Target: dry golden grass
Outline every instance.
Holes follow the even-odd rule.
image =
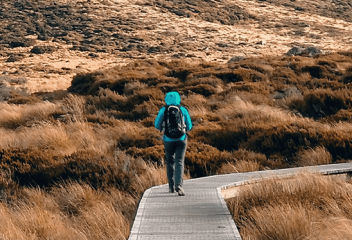
[[[316,224],[313,223],[312,229],[310,235],[305,238],[305,240],[311,240],[326,239],[328,236],[328,239],[334,240],[347,239],[352,239],[352,223],[351,219],[347,219],[339,217],[329,217]]]
[[[71,118],[67,119],[74,122],[82,122],[86,120],[84,116],[85,110],[85,98],[84,98],[80,96],[69,94],[63,101],[62,107],[62,111]]]
[[[182,95],[182,103],[189,109],[195,128],[190,132],[185,162],[187,178],[225,173],[250,171],[336,162],[351,158],[352,121],[344,120],[352,110],[351,97],[347,92],[351,86],[340,81],[348,81],[350,56],[342,53],[331,56],[321,56],[316,58],[288,57],[249,59],[225,65],[205,62],[191,63],[184,61],[165,62],[161,61],[140,61],[104,71],[77,75],[74,79],[69,94],[41,93],[36,96],[36,101],[16,104],[2,103],[0,113],[0,178],[2,211],[9,216],[0,233],[9,239],[20,239],[27,235],[31,239],[45,238],[51,234],[57,239],[126,239],[138,199],[147,188],[167,182],[163,162],[164,155],[161,134],[154,127],[154,120],[158,111],[164,104],[164,92],[177,89]],[[317,216],[308,209],[302,209],[306,202],[292,206],[279,202],[270,206],[272,211],[281,212],[284,207],[298,218],[306,215]],[[271,234],[280,214],[267,226],[255,222],[243,231],[254,232],[255,225]],[[310,185],[296,191],[306,193],[292,197],[297,202],[301,202],[314,191]],[[266,198],[288,198],[275,190],[284,188],[276,186],[265,190]],[[315,225],[308,228],[302,227],[306,235],[313,236],[323,225]],[[292,221],[280,236],[294,239]],[[274,96],[293,86],[297,87],[294,93],[278,99]],[[270,217],[260,208],[249,212],[257,217]],[[340,215],[334,215],[340,222],[349,225]],[[318,216],[331,217],[329,212],[319,212]],[[47,220],[48,224],[41,228],[34,226]],[[335,109],[329,108],[330,103],[339,103]],[[293,192],[294,186],[283,187]],[[335,209],[332,203],[327,203],[328,208]],[[318,80],[315,71],[322,74]],[[350,206],[345,204],[345,214]],[[314,196],[323,195],[315,191]],[[263,195],[256,200],[262,202]],[[314,109],[320,110],[318,116]],[[51,101],[39,101],[45,98]]]
[[[129,233],[129,226],[127,223],[126,219],[124,219],[121,213],[115,210],[111,204],[99,203],[92,208],[87,211],[82,212],[81,216],[76,220],[79,228],[81,232],[85,235],[87,239],[126,239]]]
[[[136,175],[131,187],[132,188],[137,192],[138,192],[142,193],[144,190],[149,188],[153,186],[167,183],[167,179],[166,172],[164,168],[158,168],[152,165],[148,165],[150,166],[146,166],[145,171],[143,175]]]
[[[242,237],[244,239],[280,239],[284,240],[303,239],[303,237],[309,234],[311,227],[312,218],[314,218],[314,212],[308,210],[303,206],[292,206],[282,204],[284,205],[280,205],[270,206],[263,209],[258,208],[251,211],[249,218],[253,219],[256,223],[250,224],[241,231]]]
[[[220,4],[201,1],[179,1],[178,5],[170,1],[95,1],[55,1],[29,1],[24,12],[21,5],[7,0],[8,11],[3,12],[0,63],[3,74],[0,79],[5,83],[2,93],[10,99],[0,104],[0,239],[126,239],[138,198],[147,187],[167,182],[163,165],[163,149],[160,133],[152,127],[156,113],[163,104],[164,92],[178,89],[194,120],[194,129],[190,134],[188,151],[186,157],[186,169],[192,177],[231,172],[238,172],[343,161],[352,157],[351,52],[344,52],[322,55],[314,58],[283,56],[254,58],[250,57],[270,53],[282,55],[294,44],[312,43],[327,50],[345,49],[351,41],[349,9],[337,9],[324,4],[318,8],[307,1],[290,1],[289,7],[278,1],[238,0],[235,4],[228,0]],[[332,220],[340,238],[349,238],[351,222],[343,216],[306,209],[304,204],[293,206],[277,204],[269,207],[278,215],[285,209],[294,217],[282,231],[281,238],[300,238],[292,233],[298,218],[324,216],[322,220],[308,228],[299,224],[307,237],[312,239],[331,234],[326,226]],[[66,89],[73,78],[69,91],[82,95],[68,95],[63,99],[52,93],[20,96],[21,91],[26,92]],[[31,56],[32,45],[49,46],[54,52]],[[278,99],[272,98],[276,93],[293,86],[297,87],[298,93]],[[247,229],[255,233],[255,226],[271,234],[275,225],[266,226],[259,223]],[[281,221],[259,209],[253,215],[273,219],[274,225]],[[80,73],[111,66],[117,63],[131,64],[85,74]],[[190,54],[191,60],[165,61],[173,56],[180,57]],[[244,55],[249,58],[223,64],[233,57]],[[14,41],[27,46],[22,48],[8,48]],[[305,8],[292,14],[292,5],[301,7]],[[189,14],[191,18],[176,16],[175,10],[183,14]],[[338,204],[346,208],[343,213],[350,212],[350,204]],[[330,203],[326,209],[336,210],[336,204]],[[205,63],[202,59],[219,61],[215,63]],[[30,11],[44,17],[29,16]],[[301,27],[302,19],[310,28]],[[79,13],[83,9],[87,12],[86,17]],[[323,33],[324,41],[317,40]],[[152,54],[155,60],[146,60]],[[35,35],[23,38],[30,32]],[[136,58],[146,59],[132,62]],[[78,24],[72,28],[72,21]],[[170,24],[176,27],[170,30]]]
[[[0,139],[0,145],[2,149],[16,148],[25,149],[34,147],[39,149],[58,152],[56,153],[61,154],[67,154],[72,153],[75,149],[75,144],[66,129],[64,125],[56,125],[48,123],[46,125],[45,123],[35,127],[25,127],[20,129],[14,130],[15,131],[1,128],[0,131],[3,136],[7,136]]]
[[[228,103],[223,103],[222,107],[217,111],[217,115],[224,120],[227,120],[241,117],[245,120],[247,120],[249,124],[256,120],[264,121],[277,122],[285,122],[285,123],[301,121],[307,121],[307,119],[303,119],[295,116],[290,112],[279,108],[261,104],[257,105],[250,102],[246,102],[241,99],[238,95],[232,95],[234,96],[227,99]]]
[[[332,161],[332,157],[330,153],[323,147],[315,147],[317,148],[304,150],[298,153],[298,165],[300,166],[319,165],[326,164],[330,164]]]
[[[223,174],[241,172],[248,172],[255,171],[264,170],[267,162],[268,162],[268,160],[264,154],[258,153],[244,149],[240,149],[232,152],[233,158],[234,156],[233,162],[227,162],[223,163],[219,169],[217,170],[217,174]]]
[[[19,199],[10,205],[2,203],[0,207],[2,223],[0,229],[1,238],[10,240],[21,239],[77,239],[81,240],[92,239],[126,239],[129,233],[131,213],[133,213],[137,202],[132,196],[124,194],[115,189],[110,189],[110,191],[103,191],[95,190],[87,185],[80,185],[75,183],[55,187],[51,192],[47,193],[39,189],[23,189],[23,200]]]
[[[84,122],[73,122],[66,124],[61,124],[45,123],[45,122],[33,127],[25,127],[14,130],[11,130],[0,128],[0,132],[5,137],[0,139],[0,145],[2,149],[16,148],[20,149],[35,148],[61,155],[68,155],[80,150],[81,149],[90,149],[98,153],[104,154],[108,152],[115,144],[116,139],[111,130],[109,131],[103,128],[95,128]]]
[[[259,163],[257,162],[251,161],[241,160],[234,163],[226,163],[221,166],[217,172],[219,174],[235,173],[240,172],[244,172],[259,171],[261,167]]]
[[[352,218],[351,212],[352,208],[351,195],[352,185],[343,178],[339,177],[330,177],[312,174],[302,173],[290,179],[279,179],[265,180],[261,182],[244,187],[235,198],[228,200],[228,205],[239,228],[243,239],[318,239],[318,235],[323,239],[337,239],[337,237],[347,237],[352,235],[351,228],[344,228],[350,226]],[[342,225],[336,228],[338,221]]]
[[[13,129],[22,126],[29,125],[33,125],[43,121],[50,121],[51,115],[60,110],[60,106],[50,102],[42,102],[34,104],[23,105],[9,104],[1,102],[0,105],[0,127]]]

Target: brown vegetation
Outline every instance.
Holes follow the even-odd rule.
[[[91,124],[87,121],[89,115],[88,111],[90,106],[84,97],[70,95],[59,101],[17,105],[13,104],[2,103],[1,125],[0,132],[2,136],[0,143],[0,187],[1,213],[4,218],[0,228],[1,234],[8,239],[83,239],[127,239],[139,197],[146,189],[154,185],[158,185],[166,182],[166,175],[164,169],[154,164],[146,162],[139,157],[127,153],[126,149],[132,146],[144,147],[143,142],[148,145],[152,145],[150,138],[146,135],[139,140],[138,135],[141,129],[141,124],[118,120],[114,117],[106,127],[101,123]],[[160,157],[154,161],[160,161]]]
[[[264,154],[267,161],[261,161],[259,168],[292,166],[297,164],[298,154],[308,148],[324,147],[331,155],[333,162],[350,158],[350,123],[342,123],[341,119],[351,112],[350,86],[342,82],[350,72],[350,54],[342,52],[313,58],[305,57],[285,57],[244,60],[223,65],[203,62],[199,63],[148,61],[142,61],[105,71],[75,76],[68,91],[86,95],[87,102],[95,107],[90,109],[90,117],[96,114],[95,121],[101,117],[101,110],[106,116],[127,120],[140,121],[147,129],[151,127],[157,110],[163,105],[163,96],[166,91],[176,89],[184,95],[183,103],[189,108],[196,126],[191,133],[190,153],[187,159],[190,168],[198,170],[190,172],[194,176],[203,176],[214,172],[222,163],[234,161],[230,156],[238,150],[243,149]],[[145,130],[146,135],[136,134],[132,141],[128,136],[120,142],[121,148],[146,148],[151,153],[155,144],[160,146],[157,133],[153,130]],[[216,155],[203,160],[201,156],[193,155],[205,151],[209,151]],[[160,159],[160,155],[156,150],[154,154],[150,154],[148,159]],[[142,150],[132,149],[128,152],[141,156]],[[193,142],[200,149],[193,149]]]
[[[329,1],[317,0],[313,3],[307,0],[295,1],[259,1],[255,0],[221,1],[179,0],[175,1],[165,0],[138,0],[120,1],[81,0],[77,1],[11,0],[1,0],[0,5],[0,48],[0,66],[3,76],[26,77],[29,81],[24,84],[28,91],[50,91],[67,88],[74,74],[131,62],[137,59],[158,59],[191,58],[195,60],[205,59],[209,61],[225,62],[253,56],[272,55],[282,55],[292,47],[311,46],[317,47],[321,53],[348,49],[351,44],[351,6],[348,0]],[[316,66],[308,66],[307,72],[322,74]],[[210,88],[207,92],[215,91]]]
[[[149,187],[167,182],[163,165],[163,147],[159,132],[154,129],[153,124],[158,109],[162,106],[165,92],[175,89],[182,93],[182,102],[190,111],[195,126],[190,135],[186,161],[186,170],[192,178],[220,173],[241,172],[295,166],[302,166],[351,160],[352,112],[351,98],[352,68],[352,52],[345,52],[300,56],[282,56],[290,47],[310,42],[321,48],[323,53],[347,48],[350,42],[351,5],[348,0],[321,1],[260,1],[250,0],[230,1],[170,0],[136,1],[60,1],[4,0],[0,2],[0,63],[2,71],[0,78],[0,208],[0,235],[7,239],[126,239],[140,195]],[[326,234],[328,221],[324,220],[312,230],[310,237]],[[341,234],[351,234],[342,230],[351,226],[351,221],[337,217],[334,221]],[[78,73],[91,68],[111,66],[117,63],[130,63],[126,65],[88,73]],[[292,215],[306,216],[307,212],[299,206],[287,207]],[[41,90],[66,89],[68,82],[76,72],[69,91],[30,93]],[[280,57],[253,57],[269,53]],[[166,61],[175,58],[190,58],[191,60]],[[217,60],[213,64],[199,59]]]
[[[186,17],[198,17],[206,21],[213,22],[217,22],[228,25],[232,25],[240,20],[246,20],[251,17],[245,10],[231,3],[226,3],[226,7],[222,5],[224,4],[220,4],[215,1],[207,1],[205,2],[201,0],[190,0],[186,1],[182,0],[173,1],[167,0],[154,0],[156,1],[151,1],[145,4],[156,6],[162,9],[168,11],[179,16]]]
[[[74,183],[57,186],[48,191],[32,188],[22,188],[16,199],[11,202],[12,208],[5,203],[1,203],[0,208],[2,223],[0,229],[1,235],[7,239],[97,239],[127,239],[129,232],[130,220],[136,205],[136,200],[132,197],[114,188],[111,188],[104,191],[92,189],[89,185],[85,185]]]
[[[240,231],[243,239],[307,239],[348,239],[352,237],[351,227],[352,221],[351,183],[340,177],[329,177],[311,174],[300,174],[291,179],[278,179],[266,180],[262,182],[242,187],[237,197],[227,200],[229,208]]]
[[[108,19],[100,20],[95,17],[91,17],[90,13],[95,10],[89,2],[79,1],[72,2],[70,1],[59,2],[47,1],[33,1],[27,0],[25,1],[1,1],[0,6],[0,21],[4,27],[0,31],[3,38],[0,38],[0,46],[4,46],[12,48],[32,46],[36,44],[36,40],[26,37],[29,35],[36,35],[38,40],[48,40],[53,37],[57,41],[63,41],[69,44],[73,44],[72,48],[80,51],[101,52],[112,52],[121,49],[128,48],[129,42],[133,40],[125,34],[123,34],[124,28],[137,22],[126,19],[120,16],[112,16]],[[30,52],[37,54],[56,50],[49,46],[34,46]],[[141,43],[142,48],[137,48],[143,51],[148,51],[147,47]]]
[[[65,234],[84,239],[125,239],[139,198],[145,189],[154,185],[166,183],[161,135],[154,127],[154,120],[159,108],[164,105],[164,96],[167,91],[178,90],[182,96],[182,102],[189,110],[195,127],[189,134],[189,142],[185,163],[190,177],[198,177],[222,173],[240,172],[346,161],[352,157],[351,146],[352,126],[349,117],[352,113],[350,86],[346,81],[350,75],[352,56],[348,51],[314,57],[291,56],[244,59],[223,64],[203,62],[140,60],[127,65],[75,76],[67,92],[27,94],[24,101],[18,92],[1,103],[0,118],[0,138],[1,208],[8,219],[3,225],[14,230],[6,236],[11,239],[29,236],[33,239],[39,239],[59,231],[57,239],[64,238]],[[35,225],[48,218],[52,219],[40,230]],[[301,207],[293,206],[292,212],[300,212]],[[41,207],[41,201],[45,201],[46,207]],[[32,206],[25,198],[33,202]]]
[[[323,2],[312,2],[308,0],[299,1],[281,0],[264,0],[267,2],[280,6],[284,6],[292,9],[292,11],[308,12],[314,14],[318,14],[327,17],[332,17],[338,19],[342,19],[347,21],[352,22],[352,18],[351,15],[347,14],[346,9],[352,9],[350,2],[343,0],[334,0],[331,2],[335,3],[331,5],[327,3]]]

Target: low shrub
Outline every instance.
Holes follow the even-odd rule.
[[[240,71],[236,71],[239,73],[233,72],[225,72],[217,73],[216,76],[217,77],[224,81],[225,83],[238,82],[239,82],[244,80],[243,76],[238,72]]]
[[[89,94],[93,94],[95,93],[94,91],[96,87],[95,85],[96,83],[103,75],[101,72],[95,72],[91,73],[83,74],[78,74],[75,76],[73,78],[71,85],[68,89],[68,91],[85,95]]]
[[[198,84],[198,85],[186,87],[185,89],[186,91],[190,91],[196,94],[198,94],[202,95],[206,97],[208,97],[218,92],[218,88],[211,86],[213,85],[205,84]]]
[[[352,67],[351,67],[347,69],[345,73],[342,77],[342,81],[344,84],[348,84],[352,83]]]
[[[136,158],[141,158],[146,162],[153,163],[159,165],[159,166],[164,164],[164,146],[162,145],[154,145],[156,146],[146,147],[147,148],[129,147],[126,151],[126,153]]]
[[[323,73],[323,68],[320,66],[306,66],[302,68],[302,72],[307,72],[312,76],[310,77],[317,78],[323,78],[324,74]]]
[[[132,133],[133,129],[134,128],[132,128],[128,130],[118,138],[118,142],[117,143],[119,148],[123,149],[127,149],[131,147],[136,147],[143,148],[152,147],[156,145],[160,145],[161,143],[161,139],[160,134],[157,130],[148,128],[137,129],[137,131]]]
[[[206,144],[208,144],[220,150],[225,150],[230,151],[238,149],[241,142],[244,141],[247,137],[245,132],[238,131],[235,129],[225,128],[227,129],[213,129],[208,125],[209,128],[205,127],[194,129],[194,131],[192,135],[197,141],[202,142]]]
[[[320,118],[335,114],[341,109],[344,109],[348,108],[351,102],[351,97],[349,93],[345,91],[333,91],[330,89],[320,89],[314,90],[308,92],[304,94],[304,98],[295,100],[291,102],[290,107],[297,110],[305,116],[316,118]]]
[[[52,46],[41,46],[37,45],[39,46],[34,46],[30,51],[31,53],[38,54],[42,54],[47,53],[49,54],[55,52],[56,48]]]
[[[220,151],[216,148],[206,144],[200,142],[196,142],[190,141],[188,145],[185,160],[185,164],[191,175],[191,177],[199,177],[212,175],[216,174],[218,168],[220,168],[223,163],[228,162],[233,162],[233,157],[231,153],[224,151]]]
[[[100,155],[92,151],[82,151],[74,153],[69,156],[59,156],[51,155],[35,149],[9,149],[0,151],[0,167],[2,171],[8,171],[10,174],[2,182],[11,182],[12,181],[20,186],[30,186],[49,187],[53,186],[59,182],[77,182],[89,185],[96,189],[105,189],[113,186],[123,191],[131,193],[135,193],[131,185],[137,173],[145,174],[147,166],[138,164],[137,160],[121,151],[116,153],[112,159],[112,157]]]

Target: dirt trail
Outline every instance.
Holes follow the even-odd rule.
[[[311,1],[295,1],[296,5],[280,4],[276,1],[237,0],[209,1],[214,5],[202,6],[202,1],[192,0],[190,5],[184,1],[180,1],[179,8],[170,8],[171,1],[155,1],[137,0],[127,1],[107,0],[75,1],[54,1],[57,12],[61,14],[60,9],[65,9],[67,15],[74,23],[60,25],[52,28],[52,19],[48,19],[49,38],[42,40],[37,40],[39,34],[24,34],[26,39],[32,38],[36,41],[34,45],[45,46],[49,45],[55,48],[55,52],[40,54],[34,54],[30,52],[34,46],[11,48],[5,44],[1,49],[0,59],[1,77],[16,86],[16,78],[24,78],[28,81],[19,85],[28,92],[43,91],[52,91],[58,89],[67,89],[74,74],[110,67],[114,65],[127,63],[136,59],[157,59],[190,58],[196,60],[203,59],[209,61],[226,62],[234,56],[282,55],[292,47],[298,45],[313,45],[322,49],[326,52],[345,50],[352,47],[352,23],[346,14],[332,16],[333,11],[323,10],[332,7],[327,3],[318,9],[316,2],[313,6]],[[224,10],[227,6],[238,10],[238,15],[234,16]],[[39,11],[47,11],[54,8],[49,0],[47,8],[40,8]],[[209,10],[213,6],[219,11],[218,15],[212,15]],[[220,13],[229,15],[223,19],[218,17]],[[309,5],[317,9],[308,9]],[[9,61],[11,56],[16,58]],[[14,15],[15,19],[20,18]]]

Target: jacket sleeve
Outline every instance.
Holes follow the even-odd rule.
[[[156,128],[161,131],[162,129],[162,124],[164,116],[165,108],[166,107],[162,107],[159,111],[154,123],[155,128]]]
[[[188,111],[185,107],[182,107],[182,111],[184,115],[185,118],[186,130],[189,131],[193,128],[191,127],[193,127],[191,118]]]

